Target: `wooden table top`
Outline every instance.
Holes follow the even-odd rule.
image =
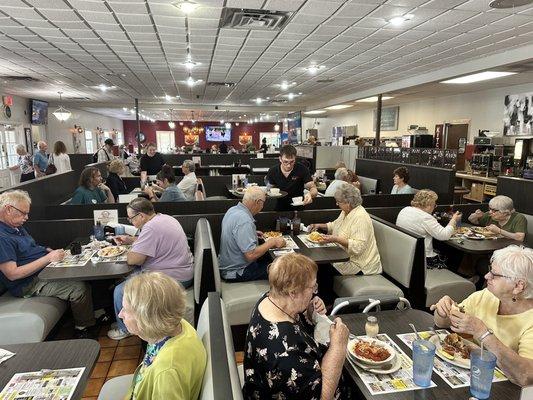
[[[299,247],[299,249],[295,249],[295,252],[302,254],[312,259],[315,263],[320,264],[349,261],[350,257],[349,254],[340,246],[330,247],[308,248],[296,235],[290,234],[292,238]],[[277,257],[273,254],[276,249],[272,249],[268,251],[273,260]]]
[[[430,326],[434,325],[433,316],[425,311],[409,309],[401,311],[396,310],[365,314],[348,314],[340,316],[353,334],[363,336],[365,323],[369,315],[375,315],[378,319],[380,333],[386,333],[411,358],[413,352],[395,335],[413,332],[408,324],[412,323],[420,330],[425,330]],[[437,386],[431,388],[380,395],[371,395],[349,362],[345,361],[345,368],[357,387],[361,399],[382,400],[450,400],[467,399],[471,396],[469,387],[465,387],[453,389],[433,371],[432,379]],[[509,381],[493,383],[490,398],[494,400],[519,400],[521,388]]]
[[[86,368],[79,382],[73,395],[72,399],[81,399],[91,373],[100,352],[100,346],[97,341],[88,339],[79,339],[75,340],[67,340],[11,345],[3,345],[2,348],[16,353],[15,355],[0,365],[0,391],[8,383],[12,376],[16,373],[39,371],[43,369],[60,369],[84,367]]]
[[[90,260],[86,265],[74,267],[46,267],[39,273],[38,278],[45,281],[84,281],[110,279],[121,278],[131,273],[135,268],[124,262],[117,263],[115,262],[101,262],[94,264]]]

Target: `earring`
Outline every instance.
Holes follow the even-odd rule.
[[[516,295],[515,294],[512,298],[512,301],[515,302],[517,301]]]

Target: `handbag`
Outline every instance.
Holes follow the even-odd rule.
[[[49,162],[45,171],[45,175],[49,175],[53,174],[57,172],[57,169],[53,162],[53,159],[51,154],[49,157]]]

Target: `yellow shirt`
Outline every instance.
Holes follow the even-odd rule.
[[[528,358],[533,359],[533,309],[518,314],[510,315],[498,315],[498,310],[500,302],[498,298],[492,294],[489,290],[486,289],[473,293],[461,303],[465,308],[465,312],[474,316],[482,320],[486,326],[494,331],[494,335],[503,343],[521,356]]]
[[[350,255],[350,260],[346,262],[333,263],[333,266],[343,275],[357,274],[361,270],[365,275],[378,274],[382,272],[382,268],[371,219],[369,215],[362,206],[358,206],[346,215],[343,210],[335,221],[327,223],[328,233],[344,238],[348,240],[348,248],[346,250]]]
[[[145,368],[142,373],[142,378],[137,384],[133,393],[131,388],[124,400],[157,400],[197,400],[200,392],[207,360],[205,349],[194,328],[186,321],[182,319],[182,333],[168,340],[160,350],[151,365]],[[138,374],[141,369],[140,365],[135,373]]]

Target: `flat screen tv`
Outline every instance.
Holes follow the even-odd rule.
[[[30,116],[31,124],[36,125],[43,125],[47,124],[48,116],[48,102],[39,100],[32,99],[30,102]]]
[[[215,142],[230,141],[231,139],[231,128],[226,128],[223,126],[206,126],[205,128],[206,140]]]

